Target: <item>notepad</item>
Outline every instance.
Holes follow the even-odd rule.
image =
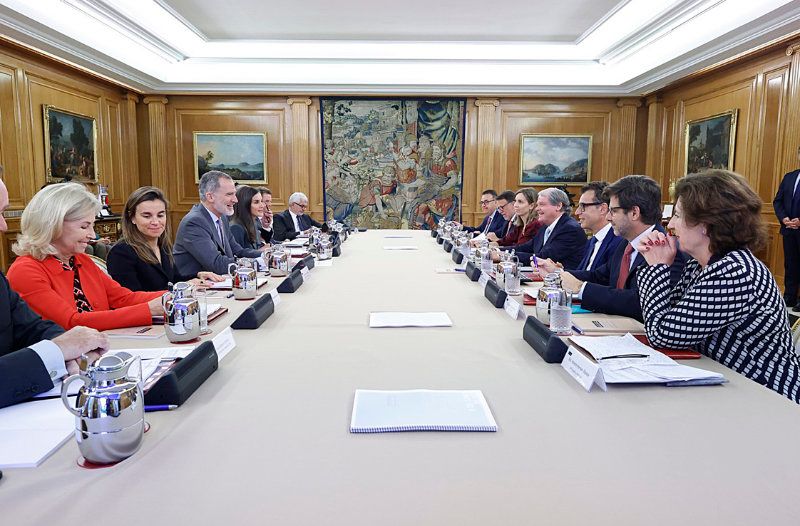
[[[350,433],[373,433],[415,431],[462,431],[497,432],[497,425],[481,390],[413,390],[391,391],[357,389],[355,395],[350,427]]]
[[[389,246],[384,246],[384,250],[418,250],[418,246],[408,245],[393,245]]]
[[[447,313],[443,312],[371,312],[369,319],[369,327],[375,328],[394,327],[447,327],[452,326],[452,322]]]
[[[224,281],[216,282],[209,288],[216,290],[225,290],[232,289],[232,278],[228,277]],[[259,288],[267,283],[267,278],[263,276],[257,276],[257,287]]]
[[[27,402],[0,409],[0,468],[36,467],[57,450],[72,437],[75,427],[75,418],[64,406],[60,398],[56,399]]]
[[[104,334],[111,338],[122,338],[145,339],[156,339],[165,336],[165,329],[163,325],[152,325],[150,326],[142,326],[113,329],[103,331]]]

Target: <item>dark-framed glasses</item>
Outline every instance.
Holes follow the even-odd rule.
[[[582,202],[578,204],[577,209],[577,210],[582,212],[586,210],[587,207],[596,206],[602,205],[604,203],[602,202],[582,203]]]
[[[494,199],[490,200],[483,200],[479,201],[479,204],[483,206],[487,206],[493,202],[497,201]]]

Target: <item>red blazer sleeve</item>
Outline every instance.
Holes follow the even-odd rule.
[[[29,256],[18,257],[9,269],[8,278],[11,285],[35,312],[67,329],[80,325],[102,330],[151,324],[151,317],[147,302],[156,297],[160,296],[163,292],[133,292],[121,286],[107,275],[87,256],[80,254],[75,257],[82,288],[93,309],[92,312],[78,313],[74,300],[73,287],[74,275],[72,271],[65,271],[55,258],[49,257],[41,262]]]
[[[516,225],[512,225],[509,229],[506,235],[498,241],[498,245],[502,247],[507,246],[511,246],[517,244],[516,240],[519,234],[519,229]]]
[[[540,228],[541,224],[537,219],[528,223],[525,228],[514,243],[511,243],[511,245],[520,245],[525,243],[531,240],[536,235]]]

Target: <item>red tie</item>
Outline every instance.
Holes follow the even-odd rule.
[[[621,263],[618,279],[616,286],[617,289],[624,289],[628,277],[630,272],[631,256],[633,249],[632,245],[629,242],[624,251],[624,254]]]

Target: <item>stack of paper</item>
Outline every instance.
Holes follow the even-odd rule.
[[[726,380],[722,374],[680,364],[636,339],[632,334],[621,336],[606,336],[602,337],[572,336],[570,340],[591,355],[596,361],[602,371],[605,383],[658,383],[672,386],[687,385],[708,385],[724,383]]]
[[[370,312],[369,327],[377,328],[386,327],[447,327],[452,326],[452,322],[449,317],[445,312]]]
[[[497,432],[497,425],[481,391],[477,390],[456,391],[452,390],[422,390],[392,391],[362,390],[356,390],[350,428],[351,433],[370,433],[412,431],[480,431]]]
[[[60,399],[32,401],[0,409],[0,468],[36,467],[72,437],[75,427],[75,418],[64,406]]]

